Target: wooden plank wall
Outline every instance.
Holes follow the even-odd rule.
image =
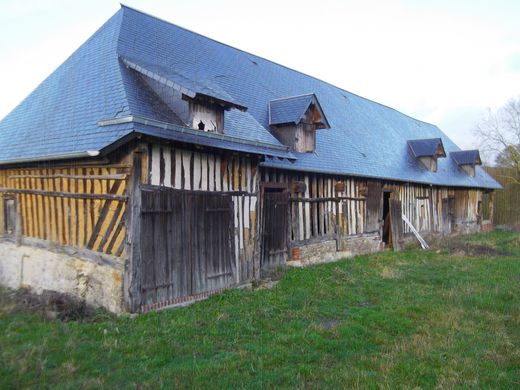
[[[442,215],[442,200],[438,200],[442,198],[442,193],[439,198],[439,193],[446,190],[444,189],[412,184],[393,183],[389,186],[394,188],[398,198],[402,203],[402,211],[408,218],[419,232],[434,231],[440,231]],[[404,223],[403,230],[404,233],[411,233],[410,228]]]
[[[257,202],[258,198],[257,171],[257,161],[254,157],[197,151],[155,144],[149,144],[148,151],[148,184],[164,186],[183,190],[237,192],[233,196],[235,227],[234,235],[235,249],[235,259],[237,271],[237,282],[253,279],[253,259],[255,251],[255,240],[257,224]]]
[[[327,200],[319,202],[291,202],[291,215],[292,221],[291,238],[293,242],[332,238],[337,231],[337,225],[342,236],[355,235],[365,233],[366,212],[366,202],[359,200],[365,196],[368,184],[366,180],[357,178],[268,169],[262,168],[261,173],[261,181],[281,183],[287,183],[291,189],[294,182],[303,182],[307,185],[304,193],[291,193],[291,199],[308,199],[323,198]],[[406,183],[384,182],[383,188],[394,192],[396,197],[402,202],[402,211],[420,232],[441,232],[443,224],[442,215],[442,199],[455,196],[456,192],[463,194],[464,202],[454,205],[460,216],[459,221],[475,222],[477,218],[477,209],[482,191],[474,189],[467,190]],[[334,191],[335,185],[340,182],[345,183],[345,191],[338,194]],[[409,227],[403,223],[403,233],[411,233]],[[340,200],[329,199],[337,196]]]
[[[291,241],[296,242],[310,241],[328,237],[333,239],[338,228],[342,235],[357,235],[365,232],[365,212],[366,202],[362,193],[367,187],[367,181],[344,177],[268,169],[261,169],[261,181],[276,183],[287,183],[291,189],[295,182],[305,182],[305,192],[295,193],[291,190]],[[335,185],[340,182],[344,182],[344,191],[337,195],[337,200],[332,199],[336,197]]]
[[[498,181],[504,188],[496,192],[494,196],[493,209],[493,221],[495,225],[505,225],[516,226],[520,225],[520,173],[512,168],[490,167],[483,168]],[[489,199],[487,199],[483,208],[487,213],[487,218],[489,218]]]
[[[482,199],[482,191],[472,190],[457,189],[454,191],[455,199],[455,218],[456,222],[468,222],[473,223],[477,222],[479,218],[478,211],[478,204]]]
[[[15,195],[19,204],[22,236],[49,241],[56,245],[84,248],[121,257],[124,249],[125,225],[124,216],[126,208],[125,196],[128,168],[121,165],[98,166],[82,166],[23,168],[0,170],[0,196],[10,194]]]

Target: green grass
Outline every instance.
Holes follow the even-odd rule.
[[[188,307],[143,315],[137,318],[101,316],[94,322],[64,322],[44,320],[37,314],[12,310],[6,303],[0,310],[0,388],[46,387],[51,388],[263,388],[267,387],[302,388],[520,388],[520,237],[517,233],[496,232],[465,237],[460,243],[487,245],[498,250],[500,256],[469,256],[459,252],[410,250],[399,254],[387,252],[301,269],[289,269],[272,290],[233,290]]]

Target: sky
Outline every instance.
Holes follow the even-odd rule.
[[[495,110],[512,98],[520,96],[520,1],[456,1],[400,1],[298,0],[294,1],[270,0],[254,1],[210,0],[125,0],[125,4],[225,43],[329,82],[349,91],[394,108],[415,118],[438,125],[461,148],[479,147],[472,130],[489,109]],[[0,119],[5,116],[119,9],[119,2],[110,0],[69,1],[63,0],[0,0]]]

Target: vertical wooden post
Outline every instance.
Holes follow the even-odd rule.
[[[21,196],[16,197],[16,246],[20,246],[22,242],[22,221],[21,204],[20,200]]]
[[[341,238],[342,240],[340,221],[340,201],[336,199],[336,216],[335,214],[336,220],[336,250],[339,251],[341,250]]]
[[[492,226],[494,226],[494,207],[495,195],[495,191],[491,191],[489,195],[489,219],[491,223]]]
[[[5,217],[4,213],[5,209],[4,205],[3,194],[0,193],[0,234],[4,234],[5,232]]]
[[[264,232],[263,223],[263,203],[264,199],[263,192],[263,187],[260,186],[260,179],[262,173],[258,172],[257,177],[257,190],[256,215],[256,222],[257,226],[256,229],[255,250],[253,258],[253,277],[255,280],[259,280],[261,276],[260,267],[261,269],[261,260],[263,249],[263,236]]]
[[[124,289],[124,296],[126,309],[132,312],[139,311],[141,304],[141,244],[140,240],[141,232],[141,190],[140,186],[142,175],[142,154],[140,150],[134,151],[132,173],[130,176],[130,182],[127,188],[129,199],[127,207],[127,217],[126,221],[127,225],[126,234],[127,249],[128,257],[125,264]]]
[[[429,215],[430,223],[429,230],[430,228],[430,233],[433,233],[434,231],[434,211],[433,192],[433,186],[430,185],[429,192]]]

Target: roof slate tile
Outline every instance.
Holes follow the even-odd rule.
[[[250,153],[264,153],[267,143],[278,149],[282,144],[269,132],[269,102],[280,97],[314,93],[327,117],[330,129],[317,132],[316,153],[293,153],[297,160],[267,159],[263,165],[276,168],[337,174],[448,186],[499,188],[498,183],[477,166],[475,177],[470,177],[459,170],[453,159],[440,159],[437,173],[425,171],[408,151],[407,140],[441,138],[447,153],[460,150],[438,127],[412,118],[393,109],[361,97],[317,79],[216,41],[122,5],[120,10],[110,19],[17,107],[0,122],[0,161],[21,157],[30,157],[89,150],[102,150],[130,133],[141,130],[149,134],[162,135],[159,130],[130,123],[122,125],[100,127],[97,121],[134,115],[175,123],[175,114],[121,62],[121,57],[132,59],[141,64],[150,64],[191,80],[199,88],[218,93],[247,108],[247,112],[231,109],[225,113],[225,132],[232,136],[262,142],[263,147],[255,149],[249,142]],[[232,148],[232,143],[227,142],[220,147]],[[168,73],[159,73],[169,83]],[[287,112],[288,117],[294,117],[293,112]],[[216,140],[211,146],[219,147]]]

